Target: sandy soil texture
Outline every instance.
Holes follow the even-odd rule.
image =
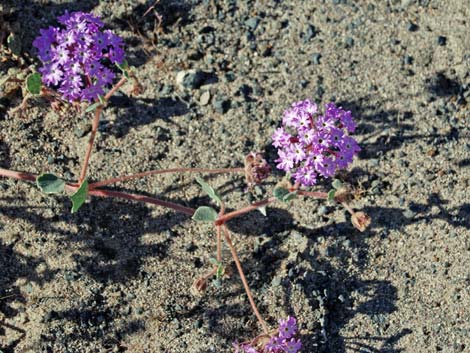
[[[374,221],[364,234],[354,229],[342,207],[310,199],[295,199],[292,204],[267,207],[267,218],[255,212],[228,223],[261,312],[273,328],[282,316],[297,316],[305,353],[324,352],[397,353],[468,352],[470,348],[470,4],[468,0],[360,0],[255,0],[162,0],[144,17],[153,0],[5,1],[0,2],[0,39],[5,46],[8,33],[14,33],[18,59],[1,50],[0,76],[25,77],[30,65],[38,65],[31,43],[41,29],[55,24],[56,17],[68,10],[92,11],[126,41],[128,61],[134,66],[145,91],[137,97],[128,96],[128,84],[113,97],[102,118],[89,171],[93,181],[157,168],[186,167],[238,167],[249,151],[262,151],[273,166],[276,155],[269,137],[280,123],[283,110],[291,103],[308,97],[322,104],[332,101],[351,111],[359,124],[355,135],[363,149],[343,179],[362,191],[353,206],[366,211]],[[207,271],[215,254],[215,234],[211,227],[165,209],[125,201],[93,198],[76,214],[71,214],[69,198],[43,195],[33,184],[1,178],[0,183],[0,351],[6,353],[170,352],[183,353],[230,352],[232,341],[247,339],[261,333],[226,248],[223,255],[233,275],[199,296],[190,291],[194,280]],[[91,115],[52,111],[45,99],[30,100],[24,119],[8,113],[23,99],[20,85],[11,81],[0,86],[0,167],[35,173],[51,172],[76,181],[91,127]],[[117,190],[135,191],[195,207],[211,202],[194,182],[194,174],[158,176],[116,185]],[[265,184],[246,194],[243,177],[223,175],[207,178],[221,193],[232,210],[269,195],[282,174],[274,173]],[[315,189],[329,188],[328,181]],[[156,11],[163,17],[160,26]],[[177,82],[178,73],[186,78]]]

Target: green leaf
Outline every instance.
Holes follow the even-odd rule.
[[[280,187],[276,187],[273,191],[273,193],[274,197],[281,201],[284,201],[284,197],[288,194],[289,194],[289,191],[287,189]]]
[[[218,289],[222,287],[222,283],[220,279],[216,278],[218,279],[213,280],[212,282],[214,286],[214,287],[218,288]]]
[[[274,197],[283,202],[287,202],[297,197],[297,191],[289,192],[289,190],[281,187],[276,187],[273,192]]]
[[[88,192],[88,181],[84,180],[80,186],[74,194],[70,197],[72,201],[72,213],[74,213],[78,211],[80,207],[84,204],[87,198]]]
[[[40,73],[35,72],[28,76],[26,80],[27,88],[27,89],[30,93],[35,94],[35,95],[40,94],[42,85],[41,82],[41,77]]]
[[[216,260],[218,259],[213,258],[209,258],[209,260],[211,263],[212,264],[215,266],[215,265],[219,266],[221,264]]]
[[[328,194],[328,201],[333,201],[334,199],[336,190],[333,189],[329,191]]]
[[[292,192],[291,192],[287,194],[284,196],[283,201],[286,202],[290,201],[296,198],[297,196],[297,190]]]
[[[202,178],[196,177],[196,181],[200,184],[201,188],[206,192],[211,199],[217,203],[217,205],[220,205],[222,201],[221,202],[221,197],[210,185],[205,182]]]
[[[55,175],[53,174],[45,173],[40,175],[36,178],[36,182],[37,186],[41,189],[41,191],[47,194],[49,194],[60,193],[64,191],[65,187],[65,181],[64,181]]]
[[[218,215],[216,211],[212,208],[207,206],[202,206],[197,209],[192,217],[193,220],[200,221],[209,222],[213,222],[217,219]]]
[[[100,102],[96,102],[89,106],[85,109],[85,112],[90,112],[95,110],[101,105],[103,104]]]
[[[342,188],[343,186],[342,182],[338,179],[334,179],[332,183],[333,188],[336,190],[338,190]]]
[[[216,274],[216,278],[219,279],[223,276],[224,272],[225,272],[224,267],[222,264],[219,264],[217,270]]]
[[[116,63],[116,65],[120,70],[124,72],[125,71],[129,69],[129,65],[127,61],[125,60],[121,63],[123,64]]]
[[[117,63],[116,65],[122,72],[127,79],[129,79],[129,74],[128,69],[129,71],[129,65],[127,61],[125,59],[122,64]]]

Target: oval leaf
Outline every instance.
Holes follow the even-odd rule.
[[[335,197],[336,190],[333,189],[329,191],[328,194],[328,201],[333,201]]]
[[[343,187],[343,186],[342,182],[338,179],[334,179],[332,183],[333,188],[336,190],[338,190]]]
[[[31,93],[36,95],[41,93],[41,76],[39,73],[35,72],[27,77],[26,83],[27,85],[27,90]]]
[[[101,102],[96,102],[89,106],[85,109],[85,112],[90,112],[96,110],[96,108],[102,104]]]
[[[196,177],[196,181],[200,184],[201,188],[207,193],[209,197],[219,205],[220,205],[222,201],[220,196],[210,185],[205,182],[202,178]]]
[[[276,187],[273,192],[274,197],[283,202],[287,202],[297,197],[297,190],[292,192],[289,192],[289,190],[285,188],[281,187]]]
[[[284,197],[289,194],[289,190],[282,187],[276,187],[273,191],[273,193],[274,197],[281,201],[284,201]]]
[[[295,198],[297,197],[297,190],[292,192],[291,192],[287,194],[283,197],[283,201],[286,202],[290,201]]]
[[[87,198],[88,192],[88,182],[89,181],[85,180],[83,182],[74,194],[70,197],[72,201],[72,211],[70,212],[74,213],[77,212],[80,207],[84,204]]]
[[[192,217],[193,220],[199,221],[210,222],[214,222],[217,218],[218,214],[217,213],[213,208],[206,206],[202,206],[197,209]]]
[[[47,194],[49,194],[60,193],[64,191],[65,185],[65,181],[64,181],[55,175],[53,174],[45,173],[40,175],[36,178],[36,182],[37,186],[41,189],[41,191]]]

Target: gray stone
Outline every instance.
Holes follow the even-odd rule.
[[[245,21],[245,25],[251,30],[253,31],[257,28],[260,21],[261,20],[257,17],[253,17]]]
[[[199,101],[199,102],[201,106],[205,106],[209,104],[211,97],[211,95],[209,91],[206,91],[202,93],[200,98]]]
[[[176,78],[176,82],[180,89],[196,89],[200,87],[203,83],[205,79],[205,75],[203,72],[195,70],[187,70],[185,71],[181,71],[177,73]]]
[[[213,107],[216,112],[222,114],[224,114],[229,110],[230,106],[230,101],[227,99],[223,97],[217,96],[213,102]]]

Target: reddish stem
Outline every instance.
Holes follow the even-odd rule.
[[[194,209],[170,202],[161,200],[154,198],[142,195],[127,193],[123,192],[113,191],[95,189],[93,190],[89,190],[88,194],[93,196],[108,197],[113,197],[142,202],[148,203],[172,209],[176,211],[181,212],[190,216],[194,214],[195,210]],[[0,168],[0,176],[8,177],[16,179],[35,182],[37,177],[36,175],[29,173],[18,172]],[[66,184],[65,187],[66,191],[75,192],[80,185],[74,184]]]
[[[344,206],[342,207],[345,207],[348,212],[352,215],[355,213],[353,209],[345,202],[340,203]]]
[[[142,195],[128,193],[122,192],[95,189],[89,190],[88,194],[94,196],[111,197],[120,198],[148,203],[172,209],[179,212],[183,213],[189,216],[193,215],[195,211],[194,209],[170,202],[161,200],[154,198]]]
[[[220,263],[221,263],[222,259],[221,239],[221,226],[216,226],[217,238],[217,262]]]
[[[298,196],[299,195],[307,196],[320,199],[327,199],[328,197],[328,193],[322,192],[312,192],[299,190],[298,192]]]
[[[250,289],[243,271],[238,255],[234,246],[231,240],[230,234],[226,226],[223,224],[222,228],[224,232],[227,243],[230,249],[238,271],[240,276],[247,295],[251,306],[254,313],[263,328],[264,332],[269,335],[269,330],[265,321],[261,316],[257,307],[254,301],[253,296]]]
[[[168,173],[186,172],[193,173],[213,173],[211,174],[221,173],[244,172],[244,168],[227,168],[217,169],[195,168],[171,168],[173,169],[154,170],[138,173],[132,175],[124,176],[113,178],[98,182],[90,184],[88,188],[93,189],[116,183],[118,182],[141,178],[153,175]]]
[[[87,149],[85,155],[79,179],[79,184],[82,184],[86,176],[88,166],[92,151],[95,138],[99,123],[100,116],[103,109],[105,105],[99,105],[95,110],[91,133],[89,140]],[[122,77],[120,81],[106,94],[104,99],[106,103],[114,93],[125,83],[127,79],[126,77]]]
[[[86,176],[87,170],[93,147],[94,141],[98,127],[99,123],[100,116],[103,109],[103,106],[98,106],[95,111],[94,119],[93,120],[91,134],[88,142],[88,146],[85,155],[79,179],[79,184],[81,184],[84,180]]]
[[[2,176],[16,179],[20,180],[31,181],[36,181],[36,176],[30,173],[19,172],[0,168],[0,176]]]
[[[221,225],[225,223],[227,221],[234,218],[246,213],[250,212],[264,206],[277,200],[274,196],[270,198],[266,199],[252,204],[241,209],[219,216],[215,222],[215,225]]]

